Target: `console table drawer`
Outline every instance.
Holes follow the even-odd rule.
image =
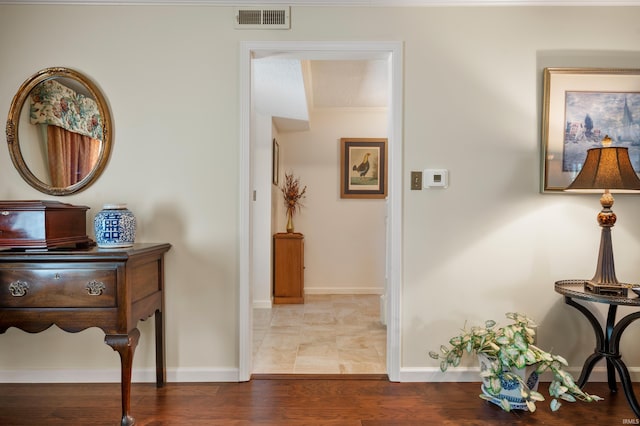
[[[16,269],[2,268],[0,272],[0,307],[15,308],[51,308],[116,307],[116,269]]]

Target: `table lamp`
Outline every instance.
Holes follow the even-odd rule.
[[[598,222],[602,229],[597,267],[594,277],[590,280],[585,282],[585,290],[598,294],[602,294],[626,296],[629,285],[618,282],[615,273],[611,234],[611,229],[616,221],[616,216],[611,209],[614,202],[612,192],[622,193],[640,191],[640,180],[634,170],[626,147],[611,147],[611,139],[606,135],[602,141],[602,147],[589,149],[583,167],[575,179],[565,190],[579,192],[604,192],[600,200],[602,208],[597,217]]]

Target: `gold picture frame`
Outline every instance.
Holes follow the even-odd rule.
[[[544,92],[543,96],[542,135],[542,173],[541,192],[556,192],[561,191],[571,184],[580,170],[588,149],[601,146],[601,140],[606,135],[612,138],[614,146],[629,147],[629,155],[636,173],[640,172],[640,123],[634,123],[633,117],[640,118],[640,69],[588,68],[545,68],[543,72]]]

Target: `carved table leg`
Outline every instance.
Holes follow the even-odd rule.
[[[600,324],[596,317],[584,306],[574,301],[569,297],[565,296],[565,303],[579,310],[589,321],[595,334],[596,342],[596,346],[593,354],[586,359],[580,376],[577,382],[578,386],[582,388],[586,383],[596,363],[603,358],[606,347],[604,333]],[[613,389],[611,389],[611,382],[609,381],[610,388],[614,393],[616,390],[614,381]],[[607,362],[607,369],[609,374],[610,365]]]
[[[155,322],[156,366],[156,385],[158,388],[163,387],[166,381],[166,367],[164,353],[164,332],[163,315],[161,311],[157,310],[155,313]]]
[[[140,331],[135,327],[129,334],[105,335],[105,343],[110,346],[119,353],[121,360],[121,387],[122,409],[122,415],[121,426],[131,426],[135,424],[135,420],[130,414],[131,379],[132,375],[132,365],[134,353],[140,337]]]
[[[607,359],[616,369],[620,378],[626,398],[634,413],[638,417],[640,417],[640,406],[635,396],[630,375],[619,350],[620,340],[625,329],[632,323],[640,318],[640,312],[635,312],[623,317],[614,327],[611,321],[611,328],[610,332],[608,331],[610,337],[608,351],[609,355]]]
[[[624,317],[616,323],[617,305],[610,303],[606,323],[606,332],[592,313],[584,306],[575,302],[569,297],[565,295],[565,303],[579,310],[590,322],[594,331],[596,339],[596,347],[593,354],[587,358],[577,383],[581,388],[585,385],[594,366],[600,359],[605,358],[606,362],[608,384],[611,392],[617,392],[617,387],[615,374],[617,370],[627,400],[635,415],[640,417],[640,405],[635,396],[630,375],[619,350],[620,340],[625,329],[632,323],[640,318],[640,312],[635,312]]]
[[[615,341],[612,340],[612,334],[614,329],[617,310],[617,305],[609,305],[608,313],[606,323],[606,330],[604,346],[601,350],[606,358],[607,378],[610,390],[613,392],[617,392],[616,378],[613,360],[613,358],[620,358],[620,354],[617,350],[613,351],[611,347],[615,346]]]

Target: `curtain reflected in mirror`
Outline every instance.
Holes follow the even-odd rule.
[[[68,68],[54,67],[41,70],[24,82],[12,102],[7,123],[7,140],[12,161],[23,178],[36,189],[52,195],[68,195],[86,188],[101,174],[109,158],[112,131],[110,114],[106,100],[97,86],[82,74]]]
[[[81,181],[93,168],[97,162],[102,135],[101,120],[97,104],[92,98],[79,91],[87,91],[80,86],[76,91],[69,86],[74,84],[73,80],[52,79],[43,82],[36,86],[30,93],[30,110],[29,115],[31,125],[46,125],[46,132],[40,132],[45,139],[41,146],[46,147],[46,155],[48,167],[48,176],[52,186],[57,187],[67,187]]]
[[[100,149],[100,145],[101,141],[51,125],[47,125],[47,144],[49,172],[52,186],[59,187],[67,187],[81,181],[94,167],[97,162]]]

